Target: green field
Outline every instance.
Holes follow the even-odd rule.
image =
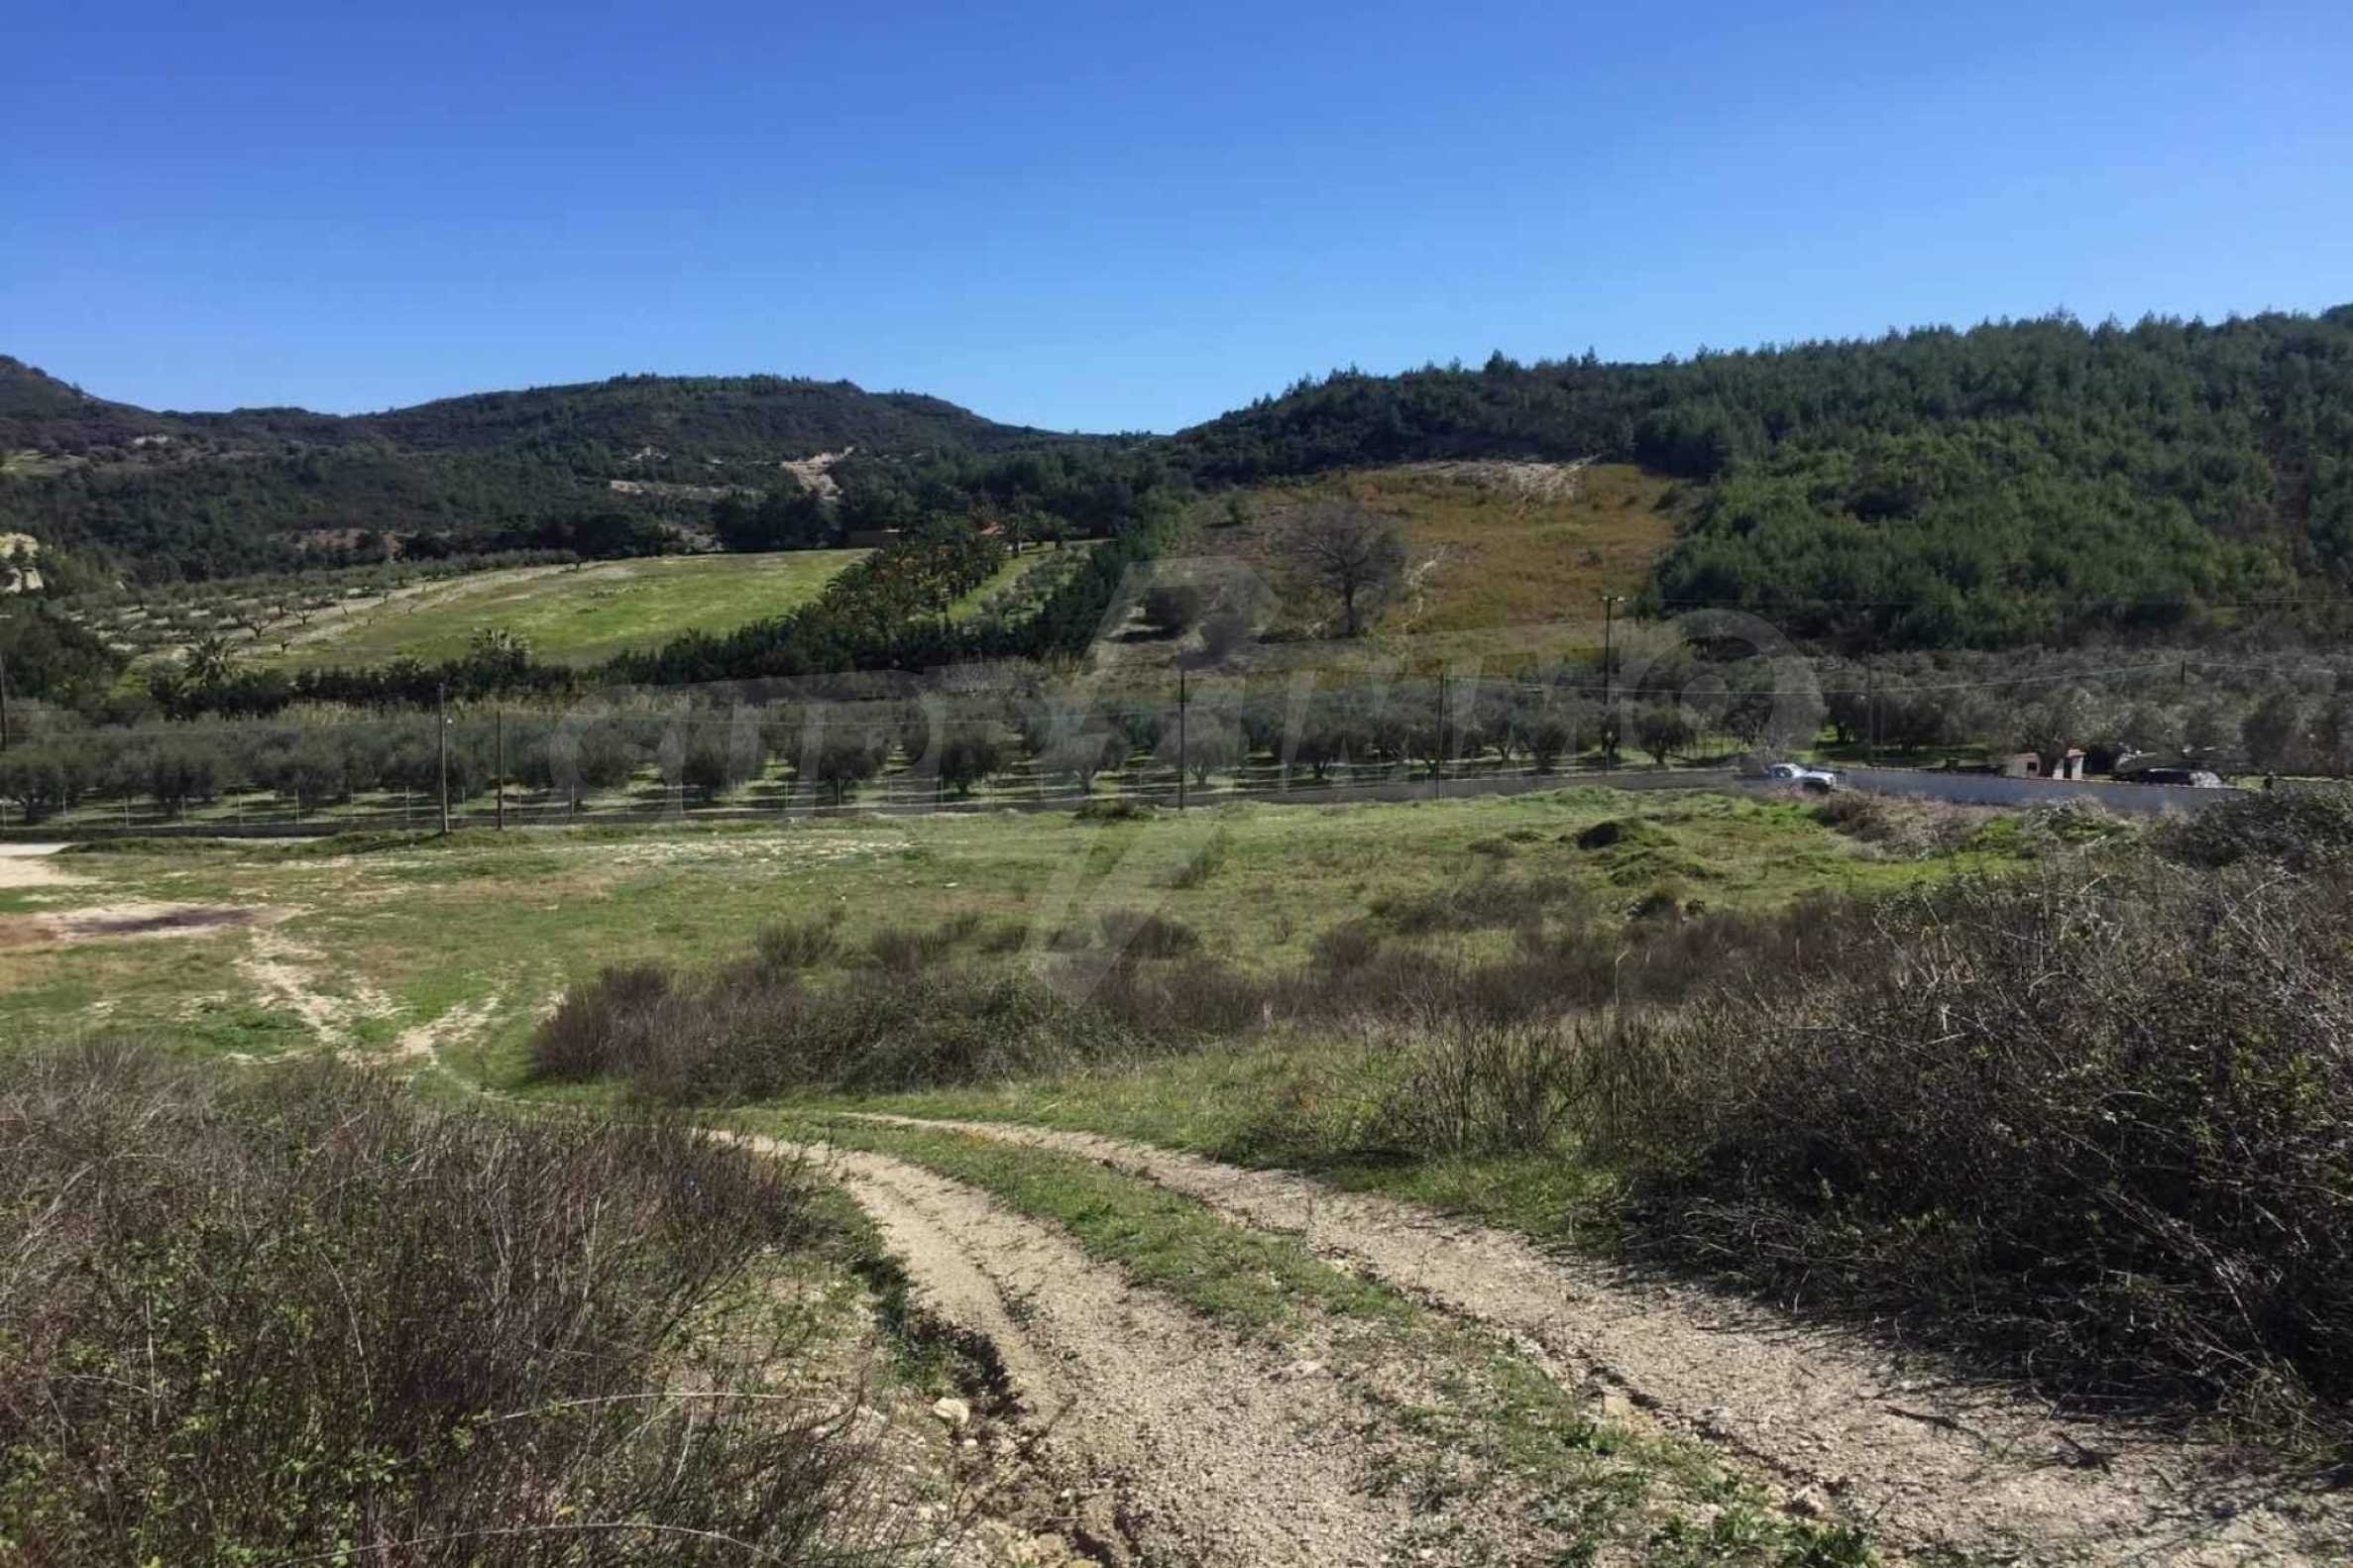
[[[1303,961],[1318,938],[1380,900],[1497,874],[1573,876],[1622,908],[1668,882],[1720,909],[1776,905],[1808,890],[1886,887],[1950,872],[1970,858],[1893,859],[1820,825],[1803,805],[1713,794],[1577,788],[1505,798],[1329,807],[1235,805],[1096,824],[1062,814],[819,819],[693,828],[463,831],[446,840],[384,834],[290,844],[189,840],[48,859],[73,881],[0,889],[0,1032],[24,1041],[74,1031],[96,1017],[195,1052],[279,1053],[320,1042],[369,1049],[459,1015],[416,1060],[510,1084],[535,1014],[560,990],[611,963],[644,959],[715,962],[741,951],[762,924],[838,914],[847,947],[886,927],[928,926],[968,912],[996,929],[1049,932],[1112,911],[1151,910],[1197,928],[1208,953],[1260,971]],[[85,906],[202,905],[253,913],[255,924],[94,940],[51,940],[43,925]],[[1644,824],[1611,849],[1579,848],[1575,834],[1608,818]],[[1219,870],[1198,886],[1174,886],[1176,872],[1215,838]],[[1510,936],[1495,930],[1461,940],[1503,952]]]
[[[299,635],[284,650],[255,650],[260,663],[284,667],[374,664],[403,654],[430,662],[461,656],[474,632],[491,626],[519,633],[541,659],[585,664],[624,651],[650,647],[690,629],[721,631],[793,610],[814,598],[833,577],[867,553],[857,549],[750,555],[666,557],[566,567],[530,567],[492,571],[433,583],[407,596],[348,612]]]

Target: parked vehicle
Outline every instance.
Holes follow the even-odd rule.
[[[1827,769],[1811,768],[1795,763],[1783,761],[1766,764],[1762,777],[1774,782],[1792,785],[1809,793],[1830,793],[1842,787],[1837,774]]]
[[[2224,788],[2224,782],[2220,776],[2208,770],[2180,767],[2140,767],[2117,773],[2114,778],[2122,782],[2203,788]]]

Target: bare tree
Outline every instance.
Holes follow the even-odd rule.
[[[1364,618],[1396,585],[1404,569],[1405,551],[1394,521],[1353,503],[1328,501],[1311,504],[1294,518],[1286,534],[1287,550],[1297,570],[1340,603],[1346,636],[1360,633]]]

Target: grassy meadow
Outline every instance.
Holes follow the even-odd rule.
[[[1194,928],[1208,954],[1261,973],[1306,960],[1319,938],[1382,900],[1407,899],[1468,880],[1573,878],[1614,909],[1658,893],[1726,911],[1777,905],[1810,890],[1890,887],[1940,875],[1979,856],[1892,857],[1817,822],[1804,804],[1699,793],[1628,793],[1588,786],[1508,798],[1329,807],[1231,806],[1104,823],[1052,814],[825,819],[671,829],[465,830],[446,840],[392,834],[293,842],[139,841],[49,861],[73,881],[0,891],[0,1029],[19,1039],[100,1023],[154,1030],[193,1053],[274,1056],[327,1043],[365,1053],[397,1049],[470,1082],[514,1085],[531,1029],[562,989],[612,964],[650,960],[712,964],[736,954],[763,924],[837,918],[847,950],[883,930],[967,916],[1028,946],[1110,911],[1150,911]],[[41,926],[91,906],[226,908],[251,922],[157,935],[50,939]],[[1505,931],[1438,933],[1427,940],[1468,956],[1509,951]],[[1577,836],[1605,821],[1634,825],[1611,845],[1582,848]],[[1184,868],[1207,855],[1215,872],[1186,887]]]
[[[264,643],[255,648],[257,662],[288,668],[321,665],[369,665],[405,655],[431,662],[462,656],[476,631],[494,626],[519,633],[541,659],[587,664],[617,653],[649,647],[691,629],[719,631],[791,611],[814,598],[833,577],[867,553],[853,549],[748,555],[675,556],[560,567],[521,567],[463,575],[322,621],[280,650]]]

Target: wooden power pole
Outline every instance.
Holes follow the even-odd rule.
[[[1602,711],[1605,772],[1614,769],[1618,735],[1613,716],[1613,678],[1614,674],[1613,627],[1615,606],[1624,601],[1625,596],[1603,594],[1601,598],[1605,609],[1605,636],[1604,687]]]
[[[1186,809],[1186,775],[1189,761],[1188,750],[1187,717],[1188,695],[1185,669],[1179,664],[1178,737],[1179,749],[1177,788],[1177,803],[1180,814]]]

